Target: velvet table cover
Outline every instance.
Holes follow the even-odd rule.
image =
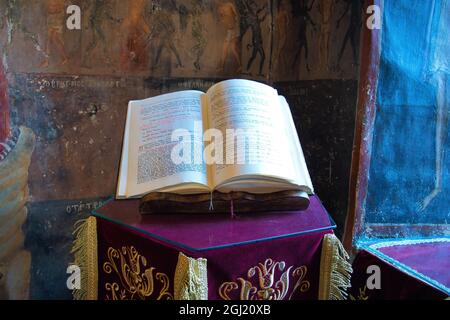
[[[332,235],[335,226],[318,198],[314,196],[307,211],[268,213],[239,215],[233,218],[228,215],[178,215],[174,214],[141,216],[138,211],[139,201],[131,200],[109,202],[93,214],[96,221],[98,287],[97,285],[98,299],[180,299],[180,288],[188,282],[188,287],[201,288],[193,297],[197,298],[232,300],[259,300],[318,299],[319,290],[322,241],[326,235]],[[192,270],[190,277],[183,276],[182,270]],[[205,268],[203,280],[201,268]]]
[[[353,263],[353,273],[351,293],[351,298],[364,300],[373,299],[444,299],[449,297],[450,293],[450,239],[443,238],[435,239],[421,239],[397,241],[386,241],[363,246],[365,249],[360,251]],[[380,268],[381,288],[368,288],[367,282],[373,271],[367,270],[371,266],[376,266]]]

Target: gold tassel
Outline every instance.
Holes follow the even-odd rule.
[[[74,265],[79,266],[81,270],[81,288],[73,291],[73,296],[75,300],[97,300],[98,296],[98,267],[97,244],[97,225],[95,217],[90,217],[85,220],[81,220],[75,223],[75,229],[73,233],[75,238],[71,252],[74,256]]]
[[[174,278],[174,300],[207,300],[208,298],[207,264],[207,260],[202,258],[196,260],[188,257],[181,253],[180,252]]]
[[[349,262],[349,256],[343,247],[343,246],[337,237],[333,234],[326,234],[323,240],[320,269],[319,300],[344,300],[348,297],[347,289],[351,287],[351,275],[353,271],[350,263]]]

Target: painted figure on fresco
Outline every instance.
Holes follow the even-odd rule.
[[[24,6],[20,2],[16,0],[7,0],[4,2],[3,15],[0,9],[0,29],[4,29],[6,21],[7,37],[7,46],[5,46],[5,52],[2,52],[5,54],[12,42],[16,32],[19,31],[24,35],[24,37],[32,43],[35,49],[45,57],[48,57],[47,53],[46,53],[41,46],[37,35],[32,32],[23,24],[22,19],[22,11],[24,10]]]
[[[225,65],[230,52],[236,61],[238,65],[237,73],[240,73],[242,70],[242,66],[240,53],[240,49],[239,49],[241,41],[240,42],[239,23],[239,15],[236,8],[234,4],[230,2],[227,2],[223,4],[219,4],[218,8],[218,12],[220,20],[224,27],[226,28],[227,34],[223,44],[221,61],[220,62],[220,70],[223,71],[225,70]]]
[[[250,7],[256,7],[257,5],[254,0],[236,0],[235,2],[239,17],[239,22],[240,38],[241,42],[243,38],[246,33],[250,30],[251,26],[251,20],[249,19],[250,13],[249,11]]]
[[[181,4],[180,4],[178,8],[178,12],[179,18],[180,28],[182,32],[185,32],[187,30],[189,14],[189,10],[188,9],[185,5]],[[195,6],[195,2],[193,5]]]
[[[322,70],[329,70],[330,64],[330,42],[331,34],[333,29],[332,22],[333,13],[335,6],[335,0],[321,0],[318,5],[319,9],[320,17],[320,25],[319,48],[319,65]]]
[[[7,79],[2,60],[0,60],[0,122],[2,126],[0,132],[0,237],[0,300],[23,300],[29,298],[31,255],[24,247],[25,237],[23,230],[23,226],[27,218],[28,212],[26,205],[28,198],[28,171],[35,144],[35,136],[30,129],[23,127],[9,130],[10,123]]]
[[[200,62],[202,57],[204,53],[207,42],[205,36],[206,30],[201,20],[201,16],[204,8],[203,0],[192,0],[192,10],[191,14],[192,18],[192,36],[195,41],[195,45],[191,48],[191,52],[193,53],[195,57],[194,66],[197,71],[201,70],[201,66]]]
[[[146,0],[134,0],[132,1],[128,1],[128,15],[123,21],[120,29],[126,32],[124,39],[122,39],[121,59],[121,68],[126,71],[142,70],[147,67],[148,57],[147,51],[148,39],[150,32],[150,28],[146,22],[144,16]]]
[[[259,75],[262,75],[262,71],[265,61],[266,56],[264,51],[261,24],[266,18],[268,14],[267,3],[260,6],[253,0],[239,0],[236,2],[237,8],[240,14],[240,43],[242,43],[243,38],[249,30],[252,32],[251,44],[247,45],[248,49],[252,48],[252,53],[247,65],[247,71],[249,71],[258,54],[260,55],[261,61],[260,59]]]
[[[240,0],[241,5],[244,9],[241,13],[241,21],[245,21],[245,23],[241,22],[241,26],[249,26],[252,33],[252,37],[251,44],[248,45],[248,49],[252,48],[252,53],[247,65],[247,71],[249,71],[252,65],[258,54],[260,55],[259,75],[262,75],[262,71],[265,61],[266,57],[263,45],[263,39],[262,35],[261,24],[266,18],[268,14],[267,5],[263,5],[258,7],[254,0]],[[242,39],[245,34],[247,30],[245,29],[241,29],[240,36],[240,41],[242,44]]]
[[[152,63],[152,70],[158,67],[160,63],[162,53],[164,49],[175,56],[177,62],[175,67],[183,67],[180,55],[175,44],[175,38],[177,31],[173,20],[171,14],[167,10],[163,10],[160,5],[155,5],[152,9],[150,16],[151,22],[151,32],[149,38],[151,41],[155,40],[156,50],[155,56]]]
[[[100,45],[102,49],[103,57],[107,64],[111,64],[111,56],[110,47],[107,41],[106,37],[106,33],[109,28],[105,28],[105,22],[113,23],[117,24],[121,22],[121,19],[118,19],[113,16],[113,5],[111,0],[94,0],[90,6],[91,8],[89,18],[89,23],[87,29],[91,31],[92,37],[86,49],[83,61],[83,65],[86,66],[88,65],[87,61],[88,61],[92,52]]]
[[[424,211],[439,194],[442,190],[442,184],[444,165],[444,154],[445,156],[444,148],[446,141],[448,131],[449,97],[450,95],[447,88],[447,81],[450,70],[446,72],[439,71],[434,74],[434,79],[432,79],[436,84],[437,88],[436,97],[436,106],[437,110],[436,115],[435,149],[435,182],[431,192],[423,199],[419,205],[419,210]],[[448,55],[449,50],[442,54]]]
[[[63,33],[66,23],[66,18],[65,5],[64,0],[46,0],[47,18],[47,37],[45,53],[46,51],[46,59],[42,62],[41,67],[46,69],[49,65],[49,59],[52,55],[51,52],[53,47],[57,50],[58,54],[61,59],[61,65],[66,65],[69,59],[66,51],[64,42],[63,37]]]
[[[377,111],[374,124],[369,176],[371,181],[368,186],[365,214],[366,223],[373,223],[402,225],[401,237],[419,237],[424,230],[427,236],[437,236],[446,233],[450,219],[449,203],[450,181],[450,132],[449,128],[450,106],[450,84],[448,80],[450,72],[450,0],[423,1],[419,0],[384,1],[382,29],[389,32],[381,32],[380,64],[376,95]]]
[[[293,15],[299,19],[298,30],[299,34],[298,38],[299,46],[296,52],[293,63],[293,68],[300,61],[300,57],[303,49],[304,49],[304,54],[306,66],[307,71],[310,72],[310,69],[308,59],[308,40],[307,33],[309,24],[315,28],[315,24],[310,15],[310,13],[313,7],[315,0],[313,0],[308,4],[308,0],[300,1],[296,0],[292,0]]]
[[[8,143],[11,134],[10,121],[10,111],[8,97],[8,88],[7,84],[6,73],[3,66],[3,62],[0,62],[0,161],[4,160],[7,156],[13,146]]]
[[[286,59],[287,49],[286,51],[287,45],[287,37],[289,30],[289,26],[291,22],[291,19],[289,11],[288,4],[286,0],[278,0],[277,10],[276,23],[276,28],[278,43],[276,55],[276,63],[280,66],[286,66],[287,62]]]
[[[350,18],[348,27],[345,33],[344,39],[338,56],[338,66],[340,63],[347,45],[350,40],[351,49],[353,56],[353,61],[354,65],[358,65],[358,51],[359,31],[361,27],[362,21],[361,17],[363,9],[361,1],[345,0],[341,0],[346,2],[346,7],[342,15],[338,20],[337,24],[337,28],[339,28],[342,21],[347,15],[350,11]]]
[[[447,140],[450,111],[450,91],[448,81],[448,77],[450,73],[450,42],[448,38],[450,30],[450,0],[443,0],[440,5],[438,20],[439,24],[435,31],[435,34],[431,34],[432,29],[430,28],[427,38],[432,45],[429,49],[429,61],[430,69],[425,75],[429,82],[433,83],[436,88],[436,118],[435,141],[435,176],[433,189],[422,201],[419,206],[420,211],[425,210],[436,197],[441,193],[443,184],[445,147]],[[438,14],[432,12],[435,16]],[[438,8],[439,4],[435,4]]]

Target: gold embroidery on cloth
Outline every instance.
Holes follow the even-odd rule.
[[[219,296],[225,300],[231,300],[229,294],[236,290],[240,290],[240,300],[284,300],[290,288],[290,282],[291,278],[297,280],[289,297],[290,300],[296,291],[307,292],[310,287],[309,281],[305,280],[307,272],[307,267],[303,266],[296,269],[291,273],[293,266],[286,268],[286,263],[282,261],[278,262],[268,258],[264,263],[260,263],[256,266],[249,269],[247,275],[247,279],[239,278],[234,282],[226,282],[221,285],[219,289]],[[257,285],[254,285],[252,281],[257,275]],[[278,279],[276,277],[280,272],[281,274]]]
[[[157,273],[154,275],[155,268],[146,266],[148,265],[147,259],[139,253],[133,246],[129,247],[123,247],[119,250],[110,247],[107,253],[108,261],[103,264],[103,270],[108,274],[115,272],[121,282],[105,283],[105,288],[110,294],[105,298],[113,300],[132,300],[138,298],[142,300],[154,295],[155,291],[155,279],[162,284],[162,288],[155,297],[158,300],[167,299],[173,299],[172,293],[169,293],[170,282],[169,277],[163,273]]]
[[[366,290],[367,292],[367,286],[363,287],[365,288],[359,288],[359,295],[356,297],[350,294],[349,296],[350,300],[361,300],[365,301],[369,299],[369,295],[368,297]]]
[[[175,300],[207,300],[208,298],[207,264],[207,260],[202,258],[198,259],[194,259],[186,256],[180,252],[174,278],[174,296]]]
[[[289,300],[291,300],[293,295],[299,290],[302,294],[308,291],[310,287],[310,282],[305,280],[304,280],[306,276],[307,272],[307,267],[305,266],[301,266],[293,271],[293,277],[298,279],[291,294],[289,298]]]

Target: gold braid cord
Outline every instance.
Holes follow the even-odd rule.
[[[351,285],[351,275],[353,271],[351,265],[348,261],[349,257],[338,238],[333,234],[326,234],[323,240],[320,269],[319,300],[343,300],[347,298],[347,290]]]
[[[74,233],[75,239],[73,245],[72,252],[74,256],[74,265],[79,266],[81,270],[81,289],[73,291],[73,296],[75,300],[97,300],[98,296],[98,267],[97,244],[97,223],[95,217],[90,217],[85,220],[78,221],[75,225],[75,229]]]
[[[189,258],[180,252],[175,273],[174,284],[174,300],[207,300],[208,298],[207,264],[207,260],[202,258],[198,259]]]

